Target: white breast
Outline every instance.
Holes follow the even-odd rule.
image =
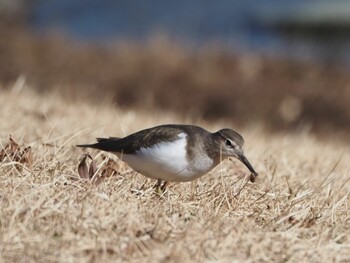
[[[134,154],[125,154],[119,157],[124,161],[127,162],[134,170],[139,172],[148,177],[155,179],[161,179],[167,181],[190,181],[208,172],[213,167],[213,162],[209,157],[203,156],[201,158],[197,158],[194,163],[189,163],[187,157],[187,152],[186,148],[187,142],[187,134],[181,133],[176,141],[168,142],[163,142],[147,148],[142,148]]]

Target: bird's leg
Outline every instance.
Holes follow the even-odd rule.
[[[139,191],[142,191],[144,187],[148,180],[147,178],[140,188]]]
[[[165,192],[165,189],[168,182],[167,181],[163,181],[163,184],[160,188],[162,192]]]
[[[156,185],[155,184],[155,189],[157,193],[157,194],[162,195],[160,194],[164,193],[166,185],[167,185],[167,182],[160,179],[158,179]]]
[[[161,179],[157,179],[157,182],[154,187],[155,188],[157,189],[158,187],[159,189],[163,181]]]

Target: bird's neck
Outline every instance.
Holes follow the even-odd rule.
[[[216,133],[211,133],[209,134],[207,136],[211,138],[207,138],[204,142],[204,146],[207,153],[210,158],[213,159],[213,160],[216,165],[226,158],[227,157],[222,155],[221,142],[221,136]]]

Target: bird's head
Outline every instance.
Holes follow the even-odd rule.
[[[215,133],[215,135],[220,146],[220,155],[224,158],[232,157],[236,158],[242,162],[250,171],[254,176],[258,175],[248,160],[245,156],[243,150],[244,140],[242,136],[238,133],[234,131],[231,129],[222,129]]]

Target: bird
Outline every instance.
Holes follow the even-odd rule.
[[[87,147],[113,153],[137,172],[151,179],[157,179],[156,187],[158,191],[164,192],[168,182],[186,182],[194,180],[208,173],[222,161],[230,157],[233,157],[239,160],[251,171],[250,179],[253,183],[258,174],[245,156],[243,151],[244,139],[239,133],[229,128],[225,128],[213,133],[201,127],[193,125],[175,124],[166,124],[142,130],[122,138],[117,137],[101,138],[97,138],[97,143],[76,145],[79,147]]]

